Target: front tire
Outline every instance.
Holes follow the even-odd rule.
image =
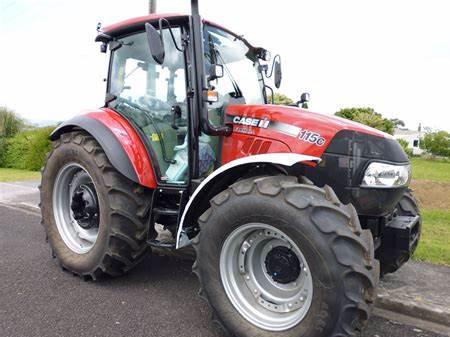
[[[389,273],[394,273],[404,265],[414,253],[420,240],[421,233],[422,227],[422,218],[420,217],[418,227],[418,238],[415,245],[410,248],[412,249],[405,254],[402,250],[398,255],[394,254],[390,251],[381,253],[379,259],[380,257],[381,271],[381,277]],[[409,187],[404,193],[402,197],[396,206],[396,214],[399,216],[409,216],[409,217],[421,216],[419,206],[417,201],[413,194],[413,192]]]
[[[146,240],[148,229],[146,222],[151,195],[149,190],[131,181],[119,173],[110,163],[103,150],[94,138],[85,132],[80,131],[63,134],[54,144],[54,148],[48,157],[42,173],[42,181],[40,189],[42,222],[54,257],[56,257],[63,268],[85,278],[97,279],[103,276],[120,276],[133,267],[145,256],[147,250]]]
[[[379,273],[378,261],[374,260],[373,243],[370,231],[361,229],[355,210],[351,205],[342,205],[330,187],[321,189],[308,183],[299,183],[296,177],[276,176],[241,180],[216,196],[210,202],[211,206],[199,219],[201,230],[193,242],[198,257],[192,269],[198,276],[201,286],[200,294],[210,304],[217,322],[234,336],[306,336],[310,337],[343,336],[352,336],[366,324],[374,302]]]

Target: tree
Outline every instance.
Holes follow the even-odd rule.
[[[450,134],[445,131],[436,131],[438,132],[427,133],[423,138],[420,143],[421,147],[425,149],[429,152],[434,155],[441,156],[450,156]]]
[[[405,127],[405,125],[404,121],[397,118],[390,119],[391,122],[393,122],[395,128],[401,127]]]
[[[390,134],[393,134],[395,126],[395,122],[389,119],[385,118],[379,113],[375,112],[373,108],[367,107],[363,107],[359,108],[346,108],[342,109],[335,113],[335,115],[364,124]]]
[[[0,106],[0,137],[10,138],[14,136],[24,125],[23,120],[13,111],[4,106]]]
[[[397,140],[402,147],[405,152],[408,156],[408,157],[412,157],[413,156],[413,152],[411,148],[409,148],[409,142],[404,139],[397,139]]]
[[[275,93],[273,98],[274,104],[281,105],[288,105],[294,103],[294,101],[286,95],[279,93]]]

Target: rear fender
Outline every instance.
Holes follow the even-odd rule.
[[[187,203],[180,220],[177,233],[176,248],[180,248],[190,244],[190,240],[186,234],[185,229],[193,225],[190,221],[196,221],[196,219],[189,219],[193,211],[197,209],[201,201],[203,195],[209,192],[212,187],[220,183],[225,176],[231,174],[239,168],[242,168],[248,165],[249,168],[264,164],[273,164],[275,165],[289,167],[300,162],[320,162],[320,158],[311,156],[292,153],[270,153],[268,154],[254,155],[233,160],[222,166],[207,177],[201,183],[195,190]]]
[[[84,130],[97,140],[104,151],[113,167],[126,177],[135,182],[150,188],[156,188],[157,184],[157,179],[146,148],[139,135],[130,123],[123,117],[116,112],[110,109],[105,109],[90,112],[75,117],[63,123],[50,135],[50,139],[54,141],[59,138],[61,134],[80,129]]]

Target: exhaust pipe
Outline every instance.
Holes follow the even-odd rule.
[[[201,15],[199,13],[198,0],[191,0],[191,15],[193,16],[197,16]]]

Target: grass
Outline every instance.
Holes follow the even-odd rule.
[[[40,179],[40,172],[36,171],[29,171],[16,169],[4,168],[0,168],[0,182],[16,181],[27,180]]]
[[[422,235],[421,240],[413,258],[420,261],[424,261],[437,264],[441,264],[450,266],[450,210],[438,209],[422,209],[423,222]]]
[[[414,255],[413,259],[426,262],[450,266],[450,211],[447,207],[438,209],[422,208],[421,211],[423,218],[422,236],[418,248]],[[412,158],[413,180],[424,180],[437,182],[441,183],[445,186],[449,186],[448,193],[450,193],[450,162],[446,161],[442,161],[419,158]],[[431,192],[428,198],[438,198],[443,197],[439,194],[434,195]],[[419,193],[416,188],[416,193]]]
[[[441,182],[450,182],[450,162],[441,161],[435,160],[429,160],[421,158],[411,158],[412,166],[412,172],[413,179],[418,180],[429,180]]]

